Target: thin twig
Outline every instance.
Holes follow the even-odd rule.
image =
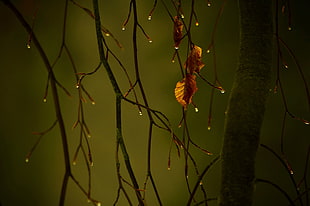
[[[117,142],[120,146],[124,157],[126,167],[134,188],[140,206],[144,205],[139,189],[139,186],[134,173],[130,162],[129,155],[126,148],[122,133],[122,121],[121,119],[122,115],[121,108],[121,104],[123,97],[122,93],[119,87],[116,79],[111,69],[109,64],[106,59],[105,53],[103,47],[103,40],[102,42],[103,37],[101,31],[100,15],[99,12],[98,0],[93,0],[93,4],[95,19],[96,31],[98,48],[99,52],[100,60],[104,66],[106,70],[115,93],[116,99],[116,122],[117,138]]]
[[[220,158],[220,156],[218,156],[214,158],[206,167],[202,172],[198,178],[194,187],[190,195],[189,199],[187,203],[187,206],[190,206],[192,201],[199,186],[200,185],[203,178],[207,172]]]
[[[295,203],[294,202],[290,197],[285,190],[284,190],[278,185],[268,180],[258,178],[257,177],[256,182],[259,182],[266,183],[274,187],[283,194],[290,203],[290,206],[295,206]]]
[[[64,204],[66,195],[68,180],[71,174],[71,168],[70,163],[69,150],[65,126],[61,110],[60,104],[57,87],[56,84],[56,80],[52,67],[44,50],[43,49],[31,27],[26,21],[22,15],[12,3],[8,0],[3,0],[4,4],[13,12],[19,21],[23,26],[29,34],[32,34],[32,40],[38,51],[44,63],[50,77],[51,89],[54,103],[55,111],[59,127],[62,140],[63,149],[65,165],[65,172],[62,185],[61,194],[59,202],[59,206],[63,206]]]

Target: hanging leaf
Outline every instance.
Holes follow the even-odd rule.
[[[182,22],[177,15],[176,17],[175,15],[174,20],[174,28],[173,32],[174,42],[175,44],[174,45],[175,49],[179,49],[179,46],[181,42],[182,38],[183,23]]]
[[[195,45],[192,49],[189,56],[188,57],[185,63],[184,67],[187,69],[188,73],[192,74],[195,73],[199,73],[200,71],[205,65],[201,60],[202,54],[202,49],[198,46]]]
[[[177,100],[186,110],[188,105],[192,103],[192,100],[193,96],[198,89],[196,85],[196,77],[195,73],[199,74],[200,70],[205,66],[201,60],[202,54],[202,49],[198,46],[194,45],[192,48],[190,53],[184,65],[186,72],[186,74],[182,81],[180,81],[176,84],[175,93],[176,100]]]
[[[187,106],[192,102],[192,98],[194,94],[198,89],[196,85],[196,76],[191,74],[186,74],[185,78],[181,81],[177,82],[175,89],[175,96],[177,101],[186,109],[187,109]]]

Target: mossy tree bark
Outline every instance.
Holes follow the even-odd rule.
[[[255,162],[256,154],[259,143],[261,126],[263,121],[266,101],[269,91],[272,62],[273,38],[272,0],[239,0],[240,26],[240,51],[239,62],[228,105],[225,125],[224,140],[222,151],[222,175],[221,190],[219,206],[235,206],[237,205],[248,206],[252,205],[255,176]]]

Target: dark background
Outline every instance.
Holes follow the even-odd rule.
[[[41,205],[50,206],[57,205],[64,171],[61,140],[57,126],[44,137],[28,163],[24,159],[38,137],[31,133],[43,131],[52,125],[55,119],[52,97],[48,95],[47,102],[43,103],[44,90],[47,79],[47,73],[43,63],[33,44],[29,50],[26,46],[28,35],[14,16],[4,5],[0,3],[0,67],[1,75],[0,86],[1,90],[0,113],[0,201],[2,206],[33,205]],[[140,70],[142,79],[151,107],[161,111],[167,115],[175,132],[181,136],[183,131],[177,127],[182,115],[181,107],[176,101],[173,93],[176,82],[182,78],[177,64],[170,63],[173,53],[172,24],[161,3],[158,4],[151,21],[146,20],[153,5],[152,1],[138,1],[140,23],[153,40],[150,44],[140,31],[138,37]],[[235,1],[228,1],[218,27],[215,40],[218,75],[221,82],[226,90],[225,94],[215,93],[213,110],[212,129],[207,131],[207,120],[210,101],[211,87],[198,78],[197,85],[199,89],[193,98],[200,112],[194,113],[194,107],[190,106],[188,112],[188,122],[192,139],[201,146],[211,151],[216,155],[220,153],[223,133],[224,115],[238,57],[238,20],[237,5]],[[114,93],[103,67],[95,75],[85,78],[84,84],[97,103],[93,106],[89,100],[85,105],[85,117],[91,132],[91,144],[94,161],[92,169],[92,193],[94,198],[100,200],[103,205],[111,205],[116,198],[117,180],[115,172],[115,116]],[[155,128],[152,155],[152,171],[162,198],[164,205],[184,205],[189,196],[186,188],[184,176],[184,157],[178,158],[176,151],[172,150],[171,172],[167,170],[168,155],[170,144],[170,134]],[[55,60],[61,47],[64,1],[13,1],[31,25],[33,15],[38,8],[34,30],[51,62]],[[91,72],[99,62],[93,20],[77,7],[69,3],[66,43],[71,51],[79,72]],[[309,22],[309,1],[291,2],[292,18],[292,31],[287,30],[287,16],[279,15],[280,23],[280,34],[296,55],[308,81],[310,77],[309,66],[310,33]],[[124,49],[119,49],[111,38],[107,36],[107,41],[111,49],[119,56],[133,80],[134,76],[131,39],[132,29],[132,18],[128,24],[125,31],[121,31],[122,24],[127,16],[129,1],[100,1],[103,26],[108,28],[123,45]],[[123,123],[124,135],[130,157],[140,185],[142,185],[146,174],[147,128],[148,122],[146,113],[140,117],[135,106],[125,103],[123,107]],[[77,117],[77,109],[78,96],[75,84],[74,74],[67,57],[64,53],[54,69],[57,79],[71,92],[72,98],[60,92],[62,110],[69,139],[71,160],[79,139],[78,129],[71,129]],[[296,181],[301,180],[304,171],[306,154],[309,144],[309,126],[288,117],[284,133],[284,151],[293,168]],[[196,12],[201,26],[192,28],[192,38],[195,43],[204,49],[203,61],[206,65],[201,73],[212,82],[214,77],[212,53],[206,54],[217,13],[221,5],[221,1],[214,1],[209,9],[203,0],[196,2]],[[309,120],[310,116],[305,93],[305,88],[295,65],[288,53],[283,48],[283,55],[290,68],[281,70],[281,78],[289,110],[296,116]],[[261,142],[280,152],[281,126],[285,110],[280,92],[276,94],[271,92],[268,102],[266,116],[262,132]],[[288,174],[278,160],[263,148],[258,149],[257,176],[274,182],[295,198],[295,191]],[[255,205],[287,205],[285,198],[277,191],[269,185],[260,184],[256,186]],[[217,196],[219,190],[220,170],[218,163],[210,171],[203,182],[210,198]],[[88,205],[87,199],[71,180],[67,195],[66,205]],[[79,158],[76,166],[72,167],[75,175],[83,186],[87,187],[87,172],[83,159]],[[110,62],[123,92],[130,87],[121,69],[114,60]],[[215,157],[208,156],[193,148],[191,152],[195,155],[200,171]],[[155,205],[153,192],[150,188],[146,193],[149,205]],[[186,53],[186,42],[181,43],[180,52],[184,61]],[[195,182],[196,177],[191,166],[189,178],[192,187]],[[184,2],[185,21],[188,20],[189,5]],[[79,2],[84,6],[91,9],[91,2]],[[272,89],[275,81],[276,66],[275,65]],[[124,165],[121,172],[127,177]],[[123,197],[118,205],[125,205]],[[214,200],[210,205],[217,205]]]

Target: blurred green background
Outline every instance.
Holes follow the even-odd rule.
[[[28,35],[12,13],[4,5],[0,3],[0,44],[1,92],[0,111],[1,115],[0,138],[0,201],[2,206],[35,205],[53,206],[58,204],[61,185],[64,172],[64,162],[60,135],[57,126],[44,137],[30,159],[29,163],[25,163],[25,158],[38,137],[31,133],[47,130],[55,120],[55,116],[52,98],[49,93],[46,104],[42,102],[48,74],[34,44],[29,50],[26,46]],[[141,78],[151,107],[167,115],[175,132],[181,137],[183,132],[177,126],[182,116],[182,111],[174,96],[174,88],[177,81],[182,80],[178,65],[170,62],[174,51],[172,33],[173,25],[162,4],[158,4],[151,21],[146,20],[154,2],[138,0],[139,22],[154,42],[150,43],[139,30],[138,37],[138,50]],[[226,90],[225,94],[215,93],[213,110],[212,129],[207,131],[207,123],[211,89],[205,82],[198,78],[197,85],[199,89],[193,98],[200,112],[196,113],[191,105],[188,111],[188,123],[191,136],[196,143],[214,153],[214,156],[207,156],[193,147],[192,152],[201,171],[220,151],[222,142],[224,115],[238,57],[238,14],[236,1],[228,1],[218,26],[215,40],[218,75],[221,82]],[[96,104],[85,103],[85,118],[92,135],[90,140],[94,162],[92,173],[92,193],[94,198],[102,202],[102,205],[112,205],[115,199],[118,185],[115,170],[115,96],[103,66],[95,75],[87,77],[83,80],[85,87],[95,100]],[[170,134],[155,128],[153,137],[152,160],[152,171],[164,205],[185,205],[189,195],[186,187],[184,173],[184,155],[178,158],[177,153],[173,148],[171,156],[171,171],[167,171],[167,166],[170,143]],[[34,30],[50,61],[54,62],[58,54],[62,39],[64,1],[51,1],[17,0],[14,3],[30,24],[37,9]],[[98,65],[99,61],[93,20],[79,8],[69,2],[66,42],[79,72],[90,72]],[[100,1],[102,24],[111,31],[122,44],[124,49],[118,48],[110,36],[106,38],[109,46],[119,57],[133,81],[134,71],[132,44],[132,16],[124,32],[121,25],[128,15],[129,1],[113,1]],[[149,124],[145,110],[143,116],[139,116],[137,107],[124,102],[123,107],[123,126],[125,140],[134,170],[141,187],[146,175],[146,159],[148,128]],[[280,15],[280,34],[296,55],[308,81],[310,77],[309,67],[310,31],[308,22],[310,18],[308,0],[291,4],[292,16],[292,31],[287,31],[287,16]],[[54,68],[57,79],[71,92],[72,98],[60,91],[61,104],[68,135],[71,159],[79,141],[79,130],[71,127],[77,119],[78,97],[73,70],[67,56],[64,52],[61,58]],[[301,180],[305,167],[307,150],[309,146],[309,126],[287,117],[284,133],[284,150],[294,170],[294,176],[297,182]],[[214,80],[212,53],[206,55],[216,16],[223,1],[214,1],[209,8],[205,0],[196,1],[195,9],[200,25],[192,28],[192,38],[195,43],[204,49],[203,61],[206,65],[201,72],[210,81]],[[282,53],[290,68],[281,70],[281,78],[289,110],[296,116],[310,120],[310,115],[305,93],[305,89],[297,69],[287,52]],[[285,111],[280,93],[270,93],[261,142],[280,152],[281,125]],[[258,177],[273,181],[295,198],[295,191],[288,174],[277,159],[261,147],[258,152],[257,171]],[[258,184],[254,205],[287,205],[286,199],[270,185]],[[209,197],[216,197],[219,191],[220,167],[217,163],[209,172],[203,181]],[[69,181],[66,205],[89,205],[87,199],[73,182]],[[80,154],[76,166],[71,167],[75,176],[86,189],[87,185],[87,171]],[[111,57],[111,65],[123,92],[130,88],[122,70]],[[148,205],[156,205],[153,190],[146,190]],[[187,23],[190,9],[189,2],[183,2],[183,9]],[[186,52],[186,41],[182,41],[180,52],[184,63]],[[192,188],[196,180],[191,163],[189,179]],[[78,1],[82,6],[92,9],[91,1]],[[123,161],[121,171],[125,178],[128,178]],[[173,15],[176,15],[169,2],[166,3]],[[122,196],[119,205],[128,205]],[[208,205],[217,205],[215,200]]]

